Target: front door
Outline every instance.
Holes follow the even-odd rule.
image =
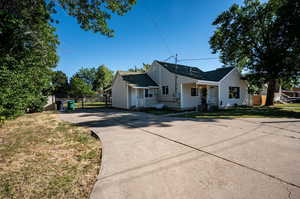
[[[208,88],[205,87],[201,88],[201,104],[205,105],[206,103],[207,105],[207,89]]]
[[[144,89],[137,89],[137,93],[138,91],[137,95],[138,103],[137,102],[137,107],[143,107],[144,105]]]
[[[206,111],[208,110],[207,99],[207,89],[208,88],[205,87],[201,88],[201,111]]]

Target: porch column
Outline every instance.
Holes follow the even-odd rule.
[[[209,104],[209,94],[210,96],[209,86],[207,85],[205,85],[206,91],[206,99],[207,107]]]
[[[183,85],[181,82],[180,87],[180,107],[182,110],[183,106]]]
[[[220,84],[218,84],[218,103],[217,101],[218,105],[218,108],[220,108],[221,104],[219,103],[221,103],[220,90]]]
[[[127,106],[126,104],[128,110],[129,108],[130,110],[130,100],[131,100],[129,91],[129,87],[127,84],[127,92],[126,90],[127,94]]]

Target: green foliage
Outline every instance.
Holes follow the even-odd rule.
[[[285,81],[282,81],[282,89],[287,90],[291,90],[296,87],[299,87],[300,85],[300,77],[297,79],[293,79]]]
[[[70,90],[69,92],[71,96],[77,98],[81,98],[82,100],[82,107],[84,107],[84,98],[88,96],[92,96],[96,94],[95,93],[92,89],[91,85],[87,84],[84,80],[80,78],[75,75],[71,78],[70,83]]]
[[[68,95],[69,84],[68,83],[68,79],[66,75],[66,74],[61,71],[54,71],[52,75],[52,85],[53,89],[52,94],[53,94],[57,97],[67,97]]]
[[[300,5],[298,0],[271,0],[266,3],[262,3],[258,0],[245,0],[243,7],[235,4],[230,8],[217,17],[213,23],[217,28],[210,40],[210,43],[213,53],[220,53],[220,58],[223,63],[227,65],[231,65],[245,69],[251,73],[251,77],[264,83],[268,83],[267,105],[271,105],[273,102],[276,80],[290,80],[298,78],[300,74]]]
[[[67,0],[1,0],[0,3],[0,98],[0,117],[11,118],[22,114],[27,111],[32,112],[41,110],[46,101],[46,96],[51,93],[51,82],[54,88],[54,93],[64,94],[67,83],[64,75],[60,73],[56,73],[53,78],[52,70],[56,65],[58,58],[56,52],[56,48],[58,44],[57,36],[55,34],[55,30],[50,23],[55,21],[50,14],[57,13],[56,9],[60,6],[71,16],[75,17],[83,30],[91,30],[110,37],[113,36],[113,31],[108,27],[107,20],[111,19],[111,14],[114,13],[121,15],[125,14],[136,2],[135,0],[95,0],[91,1]],[[81,89],[81,95],[85,95],[87,90],[84,85]]]
[[[147,64],[143,63],[143,67],[141,68],[135,68],[137,67],[133,68],[128,69],[129,72],[146,72],[151,66],[151,64]]]
[[[107,67],[103,65],[102,65],[97,68],[95,84],[94,84],[96,89],[99,90],[103,90],[110,86],[111,86],[113,77],[113,72]]]
[[[7,118],[13,117],[22,114],[26,111],[40,111],[45,103],[45,99],[48,94],[51,84],[51,68],[55,67],[58,60],[56,53],[56,47],[58,43],[56,35],[54,33],[55,29],[48,24],[49,15],[43,2],[11,1],[6,9],[1,10],[0,15],[0,94],[0,116]]]
[[[95,93],[92,91],[92,87],[88,84],[82,79],[75,76],[73,76],[70,81],[70,92],[71,96],[79,98],[83,98],[87,96],[91,96]]]
[[[52,12],[56,12],[55,6],[60,6],[71,16],[75,17],[81,28],[85,30],[91,30],[94,32],[99,32],[104,35],[111,37],[114,35],[114,31],[108,27],[107,20],[111,19],[111,13],[117,14],[119,15],[123,15],[130,10],[132,6],[136,3],[136,0],[96,0],[90,1],[84,0],[86,1],[62,0],[51,0],[49,5],[50,5]]]
[[[89,85],[91,86],[94,91],[96,88],[95,82],[96,80],[96,68],[92,67],[94,68],[82,68],[74,75],[77,77],[83,80]]]

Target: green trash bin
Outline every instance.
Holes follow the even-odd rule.
[[[67,109],[70,110],[75,110],[75,101],[73,100],[69,100],[67,105]]]

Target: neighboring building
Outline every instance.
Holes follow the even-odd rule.
[[[50,95],[52,96],[48,96],[47,99],[47,103],[48,104],[44,105],[44,110],[48,111],[49,110],[56,110],[55,102],[56,100],[55,95]]]
[[[113,80],[112,87],[112,106],[114,107],[128,109],[136,107],[149,107],[153,105],[158,103],[157,100],[157,92],[156,92],[159,88],[158,84],[155,83],[146,73],[134,72],[124,72],[118,71],[115,76]]]
[[[175,64],[157,61],[154,61],[148,71],[144,73],[124,72],[118,71],[113,81],[112,88],[112,106],[125,109],[145,107],[152,107],[157,104],[163,104],[170,108],[181,109],[192,109],[200,105],[217,106],[221,108],[236,105],[249,105],[249,101],[250,97],[247,90],[248,86],[245,80],[242,80],[240,72],[235,67],[230,67],[220,68],[212,71],[204,72],[198,68]]]

